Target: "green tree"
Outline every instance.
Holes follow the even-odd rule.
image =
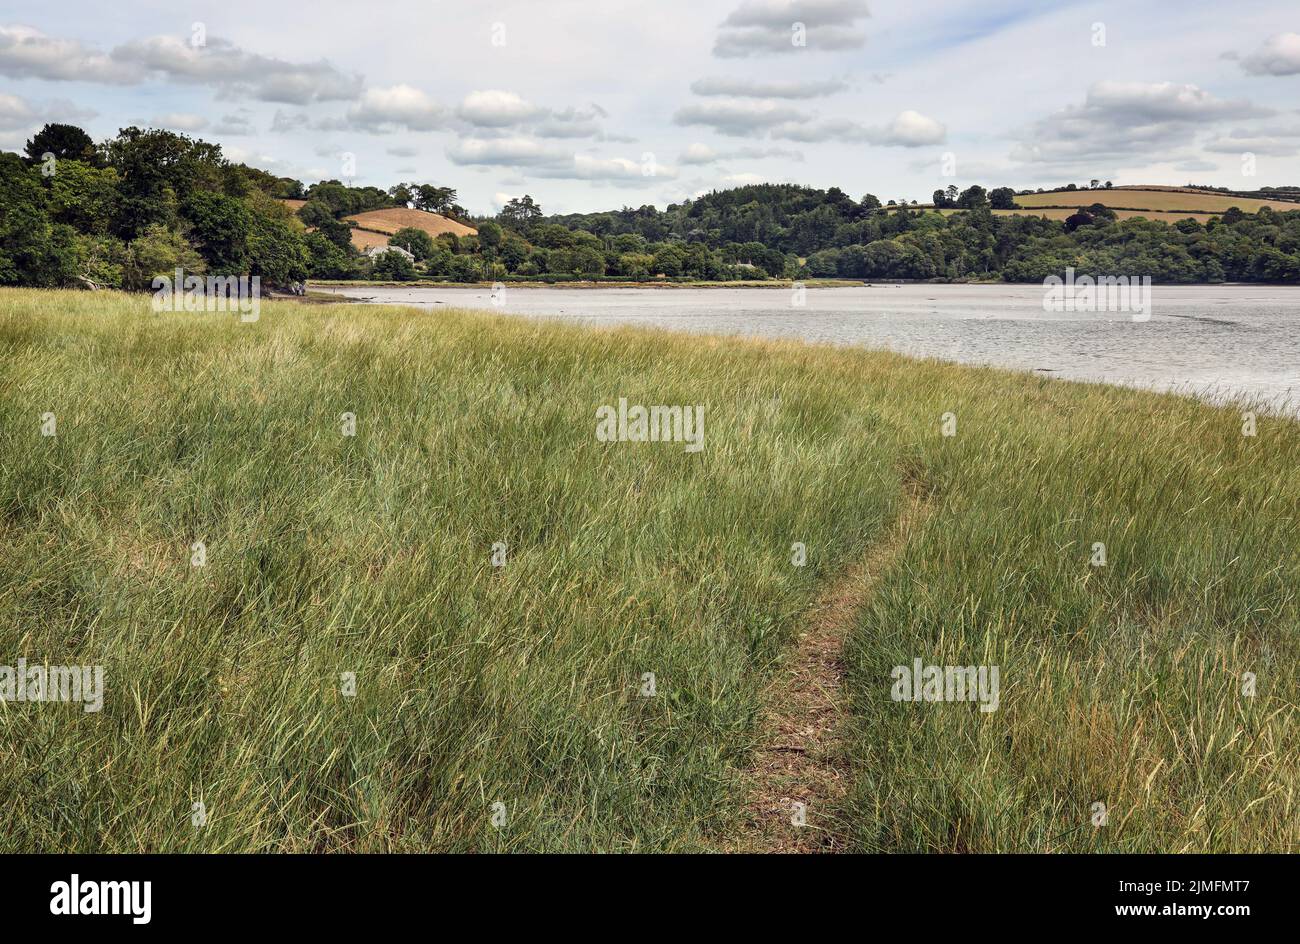
[[[434,251],[435,247],[434,240],[426,231],[412,227],[407,227],[399,230],[390,237],[389,244],[401,247],[412,253],[416,261],[425,261]]]
[[[103,166],[93,141],[85,131],[74,125],[58,123],[48,123],[26,143],[24,151],[30,163],[35,164],[43,162],[45,154],[52,154],[59,161],[77,161],[90,166]]]
[[[78,260],[75,232],[70,226],[52,223],[46,208],[46,197],[36,171],[28,167],[15,153],[0,153],[0,253],[0,283],[52,287],[70,284],[78,275]]]
[[[251,213],[243,200],[211,192],[199,192],[190,196],[181,211],[190,224],[190,238],[204,257],[209,272],[220,274],[243,274],[249,269],[249,238],[252,225]]]
[[[526,235],[530,232],[533,225],[540,221],[543,215],[541,207],[528,195],[518,198],[513,198],[506,203],[499,214],[499,218],[502,223]]]
[[[160,275],[173,276],[176,269],[182,269],[185,275],[202,275],[207,271],[203,258],[190,242],[180,233],[160,224],[152,224],[129,244],[127,258],[123,267],[122,285],[129,290],[143,290],[151,288],[153,278]]]
[[[259,213],[253,213],[248,241],[250,260],[250,274],[258,275],[268,287],[283,287],[307,279],[310,269],[311,258],[302,235],[287,222]]]
[[[111,167],[100,169],[80,161],[69,159],[58,163],[56,173],[47,179],[49,211],[53,221],[69,225],[83,233],[106,235],[117,212],[119,177],[115,169]]]
[[[106,151],[108,160],[117,170],[121,180],[114,231],[128,240],[154,224],[175,225],[178,206],[199,190],[222,191],[226,180],[220,146],[191,139],[187,136],[157,129],[143,130],[130,126],[121,130],[117,138],[108,143]]]
[[[309,275],[314,278],[333,279],[347,278],[351,275],[353,259],[321,231],[305,233],[304,242],[307,250]]]
[[[1000,187],[992,190],[989,194],[989,202],[992,209],[1010,210],[1015,208],[1015,191],[1009,187]]]
[[[501,226],[491,221],[485,221],[478,226],[478,237],[481,245],[485,248],[495,251],[501,245],[503,238],[503,232]]]
[[[379,254],[375,259],[372,271],[373,278],[377,280],[410,281],[415,279],[417,275],[413,262],[401,253],[392,251]]]

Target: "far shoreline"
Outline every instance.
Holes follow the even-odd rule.
[[[505,278],[500,284],[513,288],[536,289],[642,289],[657,290],[746,288],[769,289],[788,289],[798,283],[809,289],[899,286],[903,285],[944,286],[954,285],[1000,287],[1042,286],[1040,282],[1010,282],[999,280],[962,280],[942,281],[901,279],[861,280],[840,279],[705,281],[654,281],[632,282],[596,280],[547,282],[539,281],[513,281]],[[488,281],[460,282],[433,280],[389,281],[340,280],[310,280],[307,284],[308,295],[315,288],[354,288],[371,289],[412,288],[450,289],[491,289],[497,283]],[[1249,282],[1172,282],[1154,283],[1156,287],[1223,288],[1251,287],[1298,288],[1297,283],[1253,281]]]

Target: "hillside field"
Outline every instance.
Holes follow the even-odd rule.
[[[1278,211],[1300,210],[1300,203],[1230,196],[1216,193],[1181,190],[1112,188],[1017,195],[1015,199],[1018,206],[1025,208],[1089,206],[1096,203],[1119,210],[1151,210],[1183,215],[1198,214],[1220,214],[1234,206],[1250,214],[1266,206]]]
[[[475,235],[477,230],[438,214],[406,207],[380,209],[347,216],[343,219],[354,226],[351,237],[352,245],[361,253],[373,247],[389,245],[389,237],[403,228],[411,227],[422,230],[434,238],[443,233],[451,233],[457,236]],[[295,212],[305,205],[307,201],[281,198],[280,202]]]
[[[757,809],[748,802],[770,682],[805,630],[844,591],[864,598],[845,611],[844,710],[827,753],[845,772],[843,796],[807,809],[808,829],[850,851],[1297,851],[1300,847],[1300,424],[1261,414],[1256,437],[1242,436],[1242,407],[845,348],[590,327],[464,311],[265,302],[255,323],[224,313],[152,313],[148,295],[3,288],[0,292],[0,642],[6,660],[104,666],[103,708],[0,700],[0,851],[715,851],[732,847],[755,815],[791,830],[789,808]],[[700,452],[673,443],[600,441],[596,411],[623,398],[635,404],[697,404],[706,411]],[[1000,706],[893,700],[891,670],[917,661],[1001,668]],[[901,513],[923,507],[887,555]]]

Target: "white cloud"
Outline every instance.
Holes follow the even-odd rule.
[[[870,15],[865,0],[745,0],[725,19],[718,33],[713,50],[714,55],[721,58],[739,58],[757,54],[776,54],[806,51],[835,51],[860,48],[865,44],[866,36],[855,24]]]
[[[223,115],[219,121],[213,126],[212,133],[225,136],[241,136],[254,134],[255,130],[252,124],[250,114],[246,111],[241,109],[238,113]]]
[[[724,96],[758,98],[805,99],[826,96],[845,90],[849,85],[841,79],[807,80],[768,80],[739,77],[705,77],[692,82],[691,90],[694,94],[702,96]]]
[[[354,129],[379,132],[401,128],[413,131],[427,131],[442,127],[445,122],[446,110],[421,90],[405,84],[400,84],[387,87],[369,89],[364,92],[360,101],[347,111],[346,125]]]
[[[760,159],[783,159],[795,162],[803,162],[805,158],[803,153],[797,150],[777,147],[740,147],[719,152],[706,145],[697,142],[691,144],[679,155],[678,163],[689,165],[704,165],[726,160],[743,159],[749,160]]]
[[[448,159],[459,165],[489,165],[519,167],[550,165],[573,160],[573,151],[559,148],[525,137],[510,137],[512,138],[460,139],[447,149]]]
[[[515,168],[525,177],[592,181],[644,185],[653,177],[672,179],[677,175],[674,167],[655,163],[642,163],[622,158],[603,158],[581,154],[526,137],[461,139],[447,149],[447,156],[455,164],[466,166],[494,166]]]
[[[1202,145],[1204,150],[1215,153],[1240,154],[1250,153],[1283,157],[1294,156],[1300,152],[1300,142],[1279,137],[1266,135],[1254,136],[1243,135],[1235,133],[1231,135],[1218,135]]]
[[[867,143],[883,146],[892,146],[912,148],[943,143],[947,137],[947,128],[938,121],[913,110],[899,113],[887,126],[868,126],[850,119],[832,118],[803,123],[782,124],[773,130],[773,137],[809,143],[836,141],[843,143]]]
[[[765,101],[712,101],[685,106],[674,113],[673,121],[680,125],[702,125],[711,127],[720,134],[735,136],[745,136],[757,134],[780,124],[807,120],[807,113],[791,106]]]
[[[47,102],[34,103],[12,94],[0,93],[0,129],[8,130],[25,129],[36,130],[39,126],[52,121],[79,121],[95,117],[96,111],[81,108],[70,101],[60,99]]]
[[[474,91],[466,96],[457,110],[457,115],[463,120],[480,127],[506,127],[520,124],[539,116],[543,110],[513,92],[497,90]]]
[[[0,74],[15,78],[39,78],[51,80],[80,81],[125,85],[141,82],[145,74],[138,65],[117,61],[76,41],[55,39],[33,28],[20,25],[0,26]]]
[[[1100,81],[1090,87],[1083,104],[1069,106],[1035,123],[1010,154],[1015,161],[1070,164],[1091,160],[1140,160],[1149,164],[1168,157],[1171,151],[1191,144],[1196,132],[1212,121],[1261,117],[1272,114],[1272,110],[1259,108],[1244,100],[1223,100],[1193,84]]]
[[[201,116],[189,113],[170,113],[154,117],[147,123],[154,127],[189,132],[197,132],[207,127],[209,121]]]
[[[59,40],[26,26],[0,26],[0,74],[21,78],[88,82],[112,85],[135,85],[155,76],[165,81],[212,86],[227,98],[249,97],[265,101],[298,104],[355,99],[363,86],[361,76],[345,74],[323,60],[312,63],[294,63],[245,51],[226,40],[212,37],[199,47],[177,36],[153,36],[118,46],[106,55],[74,40]]]
[[[1300,74],[1300,34],[1288,32],[1271,36],[1258,50],[1241,60],[1242,67],[1246,72],[1254,75],[1287,76]]]

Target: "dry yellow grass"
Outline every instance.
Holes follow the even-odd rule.
[[[1117,218],[1122,220],[1137,217],[1171,223],[1184,218],[1192,218],[1203,224],[1217,214],[1211,213],[1176,212],[1152,210],[1115,210]],[[1057,220],[1064,220],[1078,211],[1074,207],[1049,207],[1040,209],[992,210],[993,214],[998,216],[1031,215]],[[937,212],[947,215],[965,211],[952,209],[942,209]]]
[[[358,228],[391,235],[404,228],[414,228],[422,230],[434,237],[444,233],[451,233],[459,237],[478,234],[476,229],[454,221],[440,215],[410,208],[390,208],[369,211],[347,217],[347,221],[354,222]]]
[[[355,228],[351,231],[351,243],[359,251],[364,252],[372,247],[389,245],[389,236],[376,232]]]

